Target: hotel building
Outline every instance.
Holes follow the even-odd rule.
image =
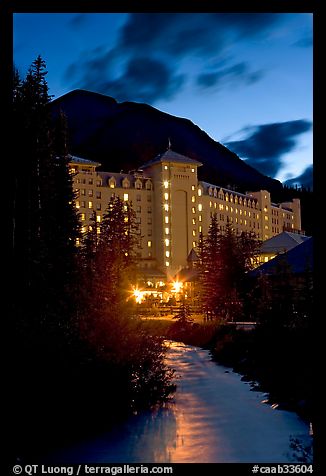
[[[169,149],[129,174],[96,171],[101,164],[73,156],[70,159],[70,167],[73,174],[76,196],[75,205],[81,219],[83,232],[87,230],[93,211],[96,211],[97,221],[101,222],[111,196],[119,196],[122,200],[131,203],[135,212],[141,238],[140,265],[146,272],[170,279],[187,264],[187,259],[192,250],[196,248],[200,233],[207,234],[212,214],[216,212],[223,233],[228,218],[237,233],[253,231],[260,240],[264,241],[284,231],[301,232],[300,200],[277,204],[271,202],[270,192],[263,190],[243,194],[212,184],[198,180],[197,170],[201,163]]]

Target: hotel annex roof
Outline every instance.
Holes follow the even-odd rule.
[[[261,253],[283,253],[288,251],[310,238],[306,235],[284,231],[284,232],[274,236],[267,240],[262,243],[260,250]]]

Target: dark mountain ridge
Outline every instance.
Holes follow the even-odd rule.
[[[278,181],[262,174],[247,164],[234,153],[215,140],[188,119],[178,117],[162,112],[151,106],[141,103],[127,102],[119,103],[111,97],[84,90],[74,90],[52,101],[51,106],[53,117],[56,118],[61,110],[66,114],[68,122],[68,136],[70,152],[75,155],[92,160],[100,162],[102,170],[115,172],[128,171],[139,168],[144,163],[150,160],[167,149],[170,138],[172,150],[204,163],[198,170],[199,179],[226,187],[231,187],[241,192],[266,189],[272,192],[279,192],[282,188],[282,184]]]

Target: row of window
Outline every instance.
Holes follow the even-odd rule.
[[[250,208],[257,208],[259,203],[254,200],[243,198],[240,196],[239,198],[237,195],[233,196],[233,194],[228,195],[228,192],[224,193],[225,192],[221,191],[218,192],[216,188],[209,187],[208,192],[209,196],[213,196],[227,202],[236,203],[240,205],[247,206]]]
[[[76,193],[80,196],[84,196],[88,195],[88,196],[92,197],[94,196],[94,192],[93,189],[87,189],[89,190],[83,189],[75,189]],[[95,197],[98,199],[101,199],[101,193],[100,191],[96,191],[95,193]]]
[[[87,201],[89,202],[76,200],[75,205],[77,209],[84,208],[93,209],[94,205],[93,201]],[[95,206],[96,210],[101,210],[101,204],[100,202],[96,202]]]
[[[110,177],[108,181],[108,186],[111,188],[116,188],[117,186],[117,182],[115,178],[116,177]],[[125,177],[122,181],[122,188],[130,188],[131,183],[130,183],[129,179]],[[139,179],[137,179],[134,184],[135,188],[138,189],[142,189],[143,187],[142,181]],[[152,190],[152,183],[148,178],[145,183],[145,189],[148,190]]]
[[[92,178],[87,178],[76,177],[75,179],[75,183],[80,184],[85,184],[94,185],[94,179]],[[102,181],[98,179],[98,180],[95,181],[96,185],[97,186],[101,186]]]

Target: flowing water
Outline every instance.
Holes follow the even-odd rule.
[[[292,412],[275,409],[263,402],[266,397],[262,392],[252,391],[249,383],[243,382],[240,375],[212,361],[207,350],[170,341],[167,356],[167,363],[176,370],[177,390],[173,401],[158,409],[137,415],[113,431],[91,440],[63,450],[49,457],[51,462],[68,463],[221,463],[261,462],[274,463],[301,462],[302,448],[311,445],[308,425]],[[296,449],[289,446],[296,440]]]

